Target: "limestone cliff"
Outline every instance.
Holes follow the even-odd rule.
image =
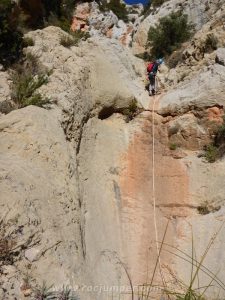
[[[160,76],[163,87],[160,95],[149,97],[145,87],[145,63],[131,53],[143,45],[140,36],[143,28],[169,10],[178,5],[176,0],[166,2],[156,13],[143,20],[134,38],[134,48],[125,47],[117,38],[104,36],[98,32],[76,46],[64,47],[59,40],[67,34],[57,27],[50,26],[44,29],[30,32],[26,35],[34,40],[34,45],[23,50],[36,56],[40,65],[51,70],[49,82],[38,90],[51,101],[45,108],[30,106],[12,111],[13,105],[10,96],[11,81],[8,73],[0,70],[0,190],[1,226],[0,249],[7,250],[10,255],[2,255],[0,267],[1,274],[0,299],[33,299],[32,288],[46,281],[48,286],[54,284],[56,290],[67,284],[82,300],[139,299],[142,293],[141,285],[151,282],[158,256],[157,252],[168,224],[165,240],[153,283],[158,286],[151,292],[149,299],[167,299],[162,293],[162,276],[168,289],[182,290],[190,280],[193,257],[200,261],[212,237],[216,237],[205,258],[203,271],[199,272],[200,287],[208,285],[215,274],[213,286],[207,289],[208,299],[224,299],[225,264],[224,239],[225,194],[224,179],[225,162],[224,157],[211,164],[201,157],[203,147],[212,141],[216,130],[223,122],[225,98],[224,2],[219,0],[217,6],[208,1],[200,1],[200,12],[193,15],[197,1],[182,3],[196,25],[197,30],[192,40],[187,42],[184,54],[184,61],[174,69],[164,68]],[[220,48],[208,54],[204,53],[200,42],[212,31],[220,37]],[[136,295],[131,295],[131,281]],[[210,9],[204,10],[207,2]],[[215,234],[222,224],[219,234]]]

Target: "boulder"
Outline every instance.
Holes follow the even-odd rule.
[[[219,48],[218,50],[217,48],[216,55],[216,61],[217,63],[222,65],[225,66],[225,48]]]
[[[176,89],[169,91],[166,95],[162,97],[158,110],[160,114],[165,115],[177,115],[182,114],[196,107],[202,109],[214,106],[216,105],[224,107],[225,105],[225,69],[223,65],[215,64],[206,70],[195,76],[190,80],[182,84]]]

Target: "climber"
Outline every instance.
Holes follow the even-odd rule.
[[[164,62],[162,58],[160,58],[155,61],[151,63],[148,64],[147,68],[148,78],[150,82],[149,85],[149,95],[155,95],[156,92],[155,79],[159,66]]]

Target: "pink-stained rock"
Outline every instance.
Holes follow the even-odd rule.
[[[77,5],[75,13],[73,19],[71,27],[71,30],[74,31],[78,30],[87,31],[89,27],[88,26],[87,21],[91,11],[91,7],[90,7],[89,3],[85,3]]]
[[[223,122],[223,118],[224,114],[223,109],[220,108],[215,106],[216,107],[212,107],[207,109],[208,117],[209,121],[211,121],[215,122],[219,124],[222,124]]]
[[[137,284],[145,282],[146,278],[151,279],[157,256],[155,240],[156,240],[154,222],[154,207],[153,196],[155,196],[156,214],[155,216],[158,229],[158,239],[161,240],[168,220],[172,218],[184,217],[192,214],[192,209],[193,205],[190,201],[188,187],[189,183],[185,163],[173,158],[167,150],[167,138],[166,127],[161,124],[162,119],[155,114],[155,139],[154,158],[155,194],[153,194],[153,180],[152,115],[150,112],[139,124],[139,130],[135,133],[130,141],[127,152],[122,155],[122,160],[121,164],[125,166],[120,178],[121,195],[122,199],[121,210],[121,218],[125,248],[127,251],[128,263],[133,281]],[[172,222],[167,234],[167,242],[173,244],[173,237],[176,235],[172,226]],[[171,264],[171,257],[164,253],[161,258],[163,265]],[[160,277],[158,272],[156,276],[156,281],[160,282]]]

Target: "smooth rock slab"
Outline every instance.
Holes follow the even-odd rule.
[[[180,86],[180,87],[169,92],[162,98],[159,107],[158,112],[163,115],[177,115],[182,114],[196,107],[201,109],[211,107],[216,105],[223,106],[225,105],[225,68],[221,65],[215,64],[206,71],[201,73],[197,75],[192,79],[188,82]]]

